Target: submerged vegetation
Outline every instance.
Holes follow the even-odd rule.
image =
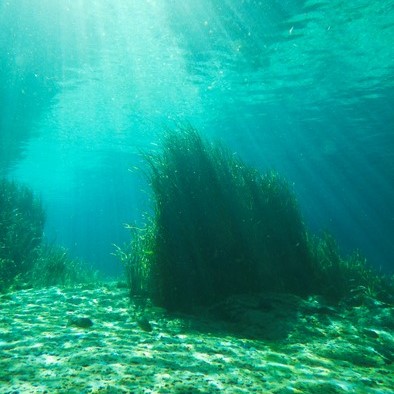
[[[20,186],[4,179],[0,181],[0,290],[5,290],[18,281],[25,281],[27,273],[31,271],[39,253],[39,247],[42,241],[43,231],[45,220],[45,214],[40,201],[32,193],[27,187]]]
[[[65,249],[59,246],[49,245],[44,241],[43,233],[45,221],[45,213],[40,200],[26,187],[18,185],[3,178],[0,182],[0,292],[6,291],[23,287],[39,286],[62,285],[70,284],[84,279],[86,275],[81,263],[70,257]]]
[[[117,248],[117,253],[125,266],[131,293],[150,296],[155,304],[172,310],[189,311],[195,307],[212,304],[234,294],[265,292],[286,292],[304,296],[319,294],[333,301],[338,301],[357,292],[364,291],[386,299],[392,296],[392,284],[368,267],[364,259],[356,253],[345,260],[341,257],[334,239],[327,235],[320,238],[309,234],[302,220],[295,196],[287,182],[275,172],[260,173],[247,165],[221,145],[208,143],[190,126],[174,131],[165,131],[161,153],[144,155],[148,170],[147,176],[153,192],[154,204],[154,213],[143,228],[131,227],[132,235],[130,244],[124,248]]]
[[[309,249],[313,259],[315,266],[313,278],[315,284],[314,289],[314,293],[326,296],[328,300],[336,302],[345,299],[352,300],[352,302],[360,303],[364,302],[367,297],[379,299],[387,302],[394,303],[394,276],[390,277],[384,275],[377,272],[370,266],[365,258],[361,255],[359,251],[355,251],[350,255],[345,257],[341,255],[338,245],[332,235],[325,233],[322,237],[314,236],[309,236]]]

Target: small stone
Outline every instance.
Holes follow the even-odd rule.
[[[146,317],[142,317],[137,320],[137,322],[138,326],[144,331],[151,332],[153,330],[152,326],[149,321]]]
[[[372,329],[364,328],[362,331],[365,335],[375,339],[378,338],[379,338],[379,334],[374,330]]]
[[[93,324],[92,320],[90,318],[84,317],[70,317],[69,320],[68,325],[76,326],[82,328],[90,328]]]

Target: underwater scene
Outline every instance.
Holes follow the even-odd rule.
[[[394,1],[355,0],[1,0],[0,5],[0,394],[44,393],[161,394],[261,393],[290,394],[394,393]]]

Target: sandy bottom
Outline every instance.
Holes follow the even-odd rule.
[[[292,297],[251,299],[247,298],[235,299],[210,310],[224,320],[220,322],[207,319],[168,315],[162,310],[148,306],[142,307],[131,304],[125,289],[112,284],[88,285],[68,289],[54,288],[18,291],[0,297],[0,393],[235,393],[331,393],[394,393],[394,308],[371,300],[368,305],[333,309],[322,305],[317,299],[305,301]],[[85,328],[70,324],[72,317],[88,317],[94,324]]]

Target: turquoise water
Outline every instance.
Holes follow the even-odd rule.
[[[394,1],[292,1],[136,0],[132,1],[78,0],[13,0],[0,3],[0,174],[30,185],[42,198],[47,211],[46,235],[108,273],[119,270],[113,251],[113,244],[120,244],[129,238],[122,224],[141,219],[143,212],[149,210],[149,190],[140,172],[131,170],[141,165],[140,151],[158,149],[162,128],[188,121],[209,138],[221,140],[246,161],[260,169],[275,168],[293,184],[306,222],[313,231],[327,229],[333,233],[344,252],[359,248],[375,266],[394,273],[394,53]]]

